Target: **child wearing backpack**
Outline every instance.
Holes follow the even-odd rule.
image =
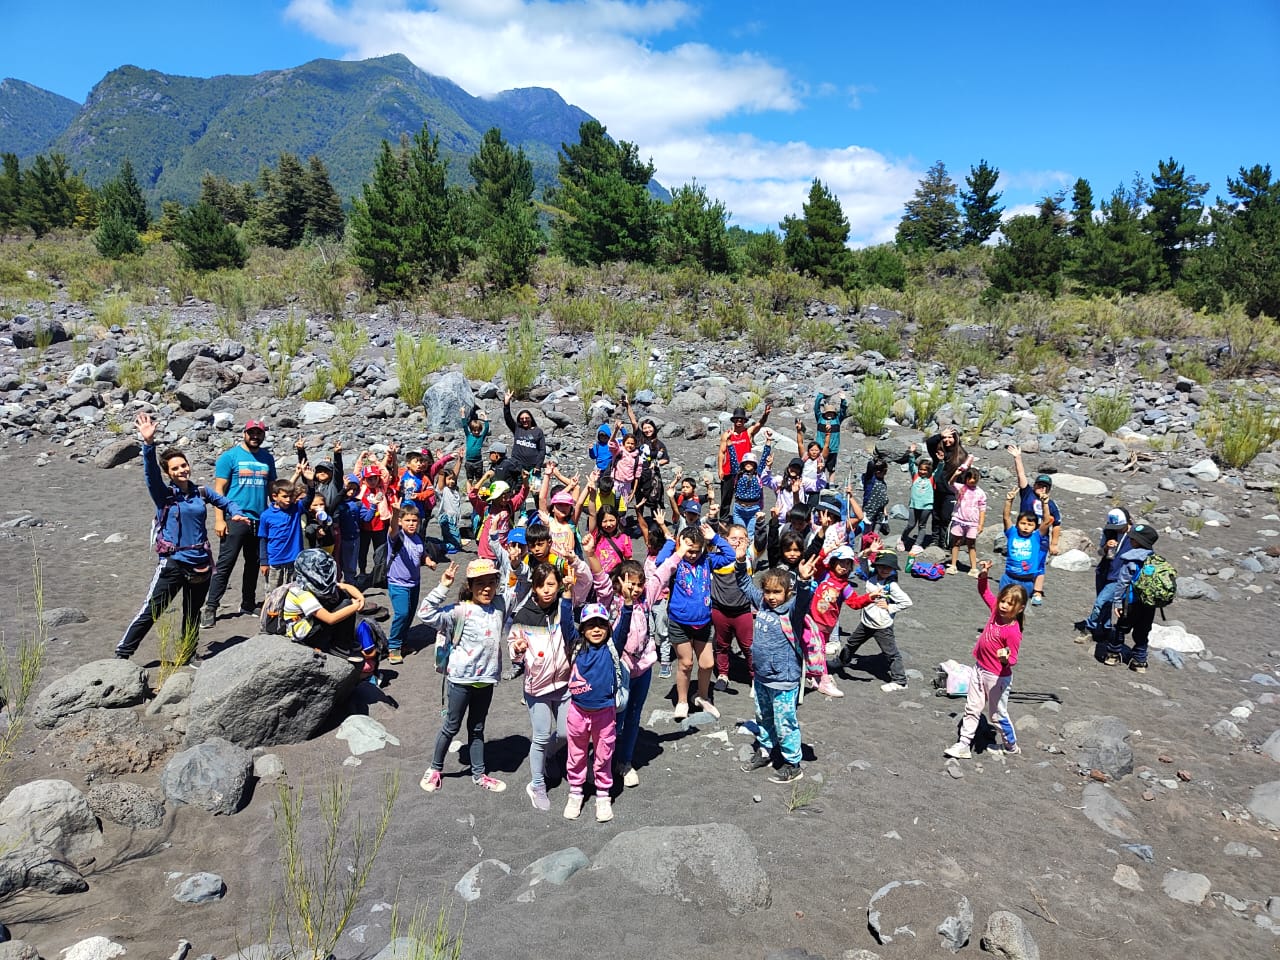
[[[1012,666],[1017,663],[1022,636],[1023,616],[1027,601],[1027,593],[1024,587],[1014,584],[1001,588],[998,598],[988,587],[991,561],[983,561],[979,564],[978,591],[990,611],[989,618],[972,651],[975,665],[969,686],[958,741],[943,752],[946,757],[957,759],[970,759],[972,742],[984,707],[991,725],[996,727],[1003,740],[1005,753],[1020,754],[1013,725],[1007,713],[1007,693],[1012,677]]]
[[[1115,665],[1121,662],[1125,649],[1124,631],[1132,631],[1133,647],[1129,660],[1129,668],[1136,673],[1145,673],[1147,668],[1149,636],[1157,607],[1172,601],[1176,591],[1176,583],[1169,563],[1152,552],[1159,535],[1157,529],[1141,522],[1130,529],[1128,538],[1129,548],[1118,558],[1124,563],[1116,582],[1115,628],[1106,647],[1104,665]]]
[[[309,549],[300,552],[294,562],[294,580],[271,591],[264,600],[260,621],[261,632],[277,634],[365,665],[365,673],[373,674],[378,653],[376,649],[365,651],[356,638],[359,615],[368,606],[362,593],[351,582],[339,582],[337,565],[332,556],[319,549]]]
[[[735,572],[739,587],[755,611],[752,646],[755,670],[753,680],[756,727],[755,753],[741,768],[746,773],[774,764],[773,751],[778,750],[783,765],[769,779],[783,785],[803,778],[800,728],[796,708],[802,676],[803,653],[795,632],[792,615],[795,600],[788,571],[773,569],[765,573],[758,588],[747,567],[747,543],[737,545]]]
[[[853,609],[861,609],[874,601],[882,592],[880,587],[869,587],[865,594],[859,594],[849,580],[857,559],[857,553],[847,545],[842,545],[826,558],[828,571],[814,592],[805,623],[803,644],[806,655],[806,682],[826,697],[839,698],[844,696],[828,672],[826,656],[826,645],[838,623],[841,606],[846,605]]]
[[[507,784],[485,773],[484,730],[495,687],[501,678],[502,668],[501,638],[508,608],[508,597],[500,590],[498,569],[492,560],[482,558],[471,561],[466,567],[466,585],[460,590],[458,603],[447,606],[442,605],[457,576],[457,563],[450,562],[439,583],[424,599],[419,612],[420,619],[436,630],[436,644],[447,644],[448,655],[445,664],[445,718],[435,742],[432,760],[419,783],[423,790],[432,794],[441,788],[444,761],[454,737],[461,728],[465,714],[468,728],[468,753],[473,783],[490,792],[503,792]]]
[[[858,649],[869,639],[874,639],[883,654],[889,660],[889,680],[881,685],[881,690],[887,694],[907,689],[907,679],[901,654],[897,645],[894,630],[894,622],[897,612],[911,606],[913,602],[898,583],[899,565],[897,554],[890,551],[881,551],[875,556],[871,573],[867,580],[867,588],[879,587],[881,592],[874,602],[862,608],[860,622],[839,652],[839,662],[845,666],[852,661]]]
[[[569,688],[570,699],[566,722],[568,747],[566,771],[570,792],[563,814],[566,819],[574,820],[580,816],[583,803],[589,747],[593,749],[593,774],[596,793],[596,821],[605,823],[613,819],[610,791],[612,787],[612,759],[615,745],[618,707],[625,704],[626,669],[622,666],[621,655],[628,639],[634,607],[624,604],[615,623],[603,604],[593,603],[583,607],[578,624],[579,638],[570,657],[572,667]]]

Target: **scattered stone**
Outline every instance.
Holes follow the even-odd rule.
[[[50,729],[64,718],[91,708],[132,706],[142,702],[147,690],[145,672],[130,661],[113,658],[93,661],[54,681],[33,698],[32,709],[33,722],[39,728]]]
[[[867,924],[870,931],[880,945],[892,942],[895,936],[908,935],[914,938],[916,934],[907,926],[898,926],[886,931],[881,908],[876,905],[898,890],[915,887],[926,888],[924,882],[917,880],[908,880],[904,881],[892,881],[879,888],[869,900],[867,911]]]
[[[239,810],[244,798],[252,768],[252,761],[249,752],[219,737],[176,754],[163,771],[161,782],[167,798],[176,802],[197,806],[213,814],[233,814]]]
[[[145,725],[135,711],[114,709],[96,708],[75,714],[59,723],[55,731],[47,737],[45,743],[60,752],[71,746],[71,759],[83,765],[89,774],[116,776],[147,771],[167,758],[180,739],[176,732],[157,731]]]
[[[1142,887],[1138,873],[1134,868],[1126,864],[1118,864],[1113,877],[1113,882],[1126,889],[1137,892],[1142,892]]]
[[[1094,559],[1081,550],[1071,549],[1051,559],[1050,566],[1055,569],[1076,573],[1085,572],[1093,569],[1095,565]]]
[[[98,817],[136,829],[155,829],[162,825],[164,818],[164,802],[162,797],[140,785],[129,781],[117,781],[105,783],[96,783],[91,786],[86,796],[89,807]]]
[[[1147,863],[1153,864],[1155,859],[1154,850],[1150,845],[1144,844],[1135,844],[1125,843],[1120,845],[1122,849],[1132,853]]]
[[[464,901],[471,902],[479,899],[486,874],[494,874],[496,878],[509,877],[511,873],[511,866],[501,861],[491,858],[483,860],[466,872],[463,876],[455,885],[455,891]]]
[[[1188,576],[1178,578],[1176,594],[1177,598],[1190,600],[1201,599],[1213,602],[1218,602],[1222,599],[1220,593],[1214,588],[1198,578]],[[1153,626],[1152,636],[1154,640],[1155,627],[1160,624]],[[1197,649],[1183,652],[1199,652]]]
[[[1180,670],[1184,668],[1184,661],[1182,655],[1176,651],[1168,648],[1165,648],[1160,651],[1163,659],[1176,669]]]
[[[186,741],[194,744],[216,736],[246,747],[302,742],[317,734],[336,707],[344,702],[360,678],[359,669],[342,658],[321,653],[278,636],[260,635],[223,651],[203,665],[197,673],[192,690]]]
[[[1105,496],[1108,488],[1102,481],[1094,479],[1066,473],[1055,473],[1054,478],[1054,492],[1065,491],[1088,497],[1098,497]]]
[[[1021,918],[1009,911],[997,911],[989,916],[980,944],[982,949],[1006,960],[1039,960],[1040,952],[1031,934],[1027,931]]]
[[[338,409],[334,404],[322,401],[309,401],[303,405],[300,414],[300,421],[306,425],[314,425],[326,423],[338,416]]]
[[[88,856],[103,843],[100,827],[84,795],[68,781],[48,779],[32,781],[15,788],[0,802],[0,850],[27,845],[44,847],[75,862]]]
[[[154,698],[148,704],[145,711],[148,716],[157,715],[167,717],[186,716],[189,708],[189,700],[196,675],[192,671],[178,670],[168,676]]]
[[[955,914],[946,917],[937,928],[936,932],[942,937],[942,945],[954,954],[958,952],[968,944],[973,930],[974,918],[972,908],[966,896],[961,896],[957,904],[957,910]]]
[[[81,941],[62,951],[64,960],[114,960],[114,958],[124,956],[127,952],[125,947],[103,936],[95,936]]]
[[[1237,841],[1233,841],[1226,844],[1223,851],[1225,855],[1230,856],[1253,858],[1261,858],[1262,854],[1258,849],[1250,845]]]
[[[1188,474],[1197,479],[1206,482],[1216,482],[1220,477],[1220,471],[1216,463],[1211,459],[1207,458],[1197,462],[1187,469]]]
[[[429,386],[421,399],[426,416],[426,428],[430,431],[457,430],[459,423],[460,409],[465,407],[469,412],[475,403],[475,397],[467,380],[460,372],[450,370]],[[415,398],[406,398],[412,403]]]
[[[1250,678],[1250,682],[1260,685],[1267,686],[1280,686],[1280,681],[1270,674],[1255,673]]]
[[[522,870],[522,875],[530,877],[528,886],[532,887],[542,882],[554,885],[562,885],[576,872],[590,865],[590,859],[577,847],[570,847],[547,855],[531,863]]]
[[[1133,772],[1133,753],[1129,741],[1130,731],[1123,721],[1113,716],[1091,716],[1068,722],[1063,725],[1062,732],[1063,739],[1079,750],[1077,761],[1083,769],[1102,771],[1108,778],[1117,779]]]
[[[1083,789],[1084,812],[1086,817],[1105,832],[1118,838],[1126,840],[1132,838],[1127,825],[1134,817],[1125,805],[1100,783],[1089,783]]]
[[[611,839],[598,854],[591,869],[617,869],[630,882],[653,894],[660,894],[702,906],[720,906],[732,915],[740,915],[750,910],[768,908],[772,901],[770,882],[760,864],[758,854],[748,835],[737,825],[710,823],[701,825],[648,827],[623,832]]]
[[[283,762],[277,754],[264,754],[254,758],[253,770],[254,776],[262,783],[274,783],[284,778],[286,774]]]
[[[73,865],[52,850],[41,846],[28,846],[9,850],[0,856],[0,898],[24,890],[33,890],[58,895],[83,892],[88,889],[88,884]]]
[[[365,715],[353,715],[345,718],[335,734],[336,739],[347,741],[351,754],[357,756],[383,749],[388,743],[398,747],[401,741],[386,730],[381,723]]]
[[[181,902],[195,904],[201,904],[221,899],[226,891],[226,886],[222,878],[216,874],[208,872],[201,872],[189,876],[182,880],[175,888],[172,899]]]
[[[39,953],[35,947],[21,940],[11,940],[7,942],[0,943],[0,960],[40,960]]]
[[[1280,827],[1280,781],[1272,781],[1253,788],[1248,806],[1249,811],[1255,816],[1273,826]]]
[[[44,610],[41,616],[41,625],[47,629],[53,630],[66,625],[84,623],[89,621],[88,615],[81,609],[74,607],[56,607]]]
[[[1280,730],[1276,730],[1264,741],[1260,748],[1261,752],[1269,757],[1276,762],[1280,762]]]
[[[1208,878],[1201,874],[1172,869],[1166,873],[1162,881],[1162,888],[1166,895],[1176,901],[1193,905],[1200,905],[1211,890],[1211,884]]]
[[[863,949],[845,951],[842,955],[842,960],[882,960],[881,956],[874,952]]]
[[[1224,718],[1213,724],[1210,729],[1213,734],[1220,737],[1239,741],[1245,738],[1239,727],[1232,721]]]
[[[1204,652],[1205,646],[1200,637],[1190,633],[1180,624],[1171,621],[1167,624],[1152,624],[1149,640],[1149,647],[1159,650],[1170,649],[1183,654],[1196,654]],[[1179,590],[1184,581],[1179,580]]]
[[[141,451],[141,443],[134,437],[122,437],[111,441],[104,445],[94,457],[93,462],[95,466],[105,469],[111,469],[139,458]]]

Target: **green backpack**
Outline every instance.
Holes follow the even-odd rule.
[[[1143,565],[1132,585],[1132,598],[1138,602],[1154,608],[1162,608],[1173,602],[1177,594],[1177,572],[1169,561],[1161,556],[1153,553],[1143,561]]]

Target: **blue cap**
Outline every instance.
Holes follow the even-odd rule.
[[[689,497],[681,503],[681,513],[689,513],[701,517],[702,515],[702,507],[700,501],[695,497]]]
[[[524,527],[515,527],[509,531],[507,538],[508,544],[527,544],[526,532]]]

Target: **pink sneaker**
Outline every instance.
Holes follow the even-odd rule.
[[[817,692],[828,697],[835,698],[841,698],[845,695],[839,690],[831,676],[827,674],[817,686]]]
[[[433,769],[428,769],[424,774],[420,782],[420,788],[427,792],[434,792],[440,789],[442,785],[442,781],[441,772]]]
[[[493,777],[486,775],[482,775],[478,777],[473,777],[473,782],[477,785],[488,791],[497,793],[505,791],[506,787],[505,782]]]

